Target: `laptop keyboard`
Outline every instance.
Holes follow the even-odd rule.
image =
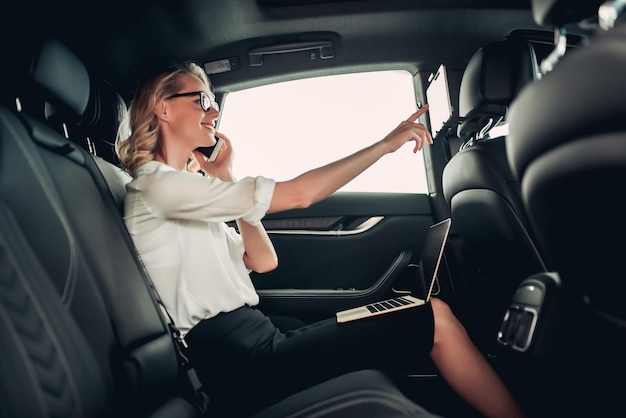
[[[398,297],[366,305],[366,308],[372,313],[378,312],[398,307],[413,303],[415,303],[401,296]]]

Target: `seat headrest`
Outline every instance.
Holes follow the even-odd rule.
[[[596,14],[600,6],[605,0],[584,0],[580,1],[566,0],[532,0],[532,5],[533,17],[536,23],[541,26],[563,26],[570,23],[577,23]]]
[[[61,113],[67,121],[78,120],[87,107],[90,91],[90,84],[88,72],[84,65],[69,48],[57,39],[48,39],[37,46],[26,60],[24,67],[18,67],[20,79],[26,85],[18,87],[18,94],[23,86],[29,96],[35,94],[37,98],[49,103],[53,106],[56,112]],[[37,92],[31,91],[33,86]]]
[[[500,41],[482,47],[471,58],[462,76],[459,95],[459,115],[462,121],[458,128],[458,135],[464,142],[484,128],[492,118],[492,127],[506,115],[509,106],[520,90],[529,83],[539,78],[539,69],[533,46],[527,39],[519,38],[506,38]]]
[[[108,138],[115,136],[121,120],[127,112],[127,105],[119,93],[107,82],[103,81],[94,81],[91,85],[89,100],[79,125],[88,129],[97,136]]]
[[[523,91],[511,107],[510,116],[510,136],[512,140],[508,143],[507,151],[510,164],[519,178],[523,177],[528,166],[537,156],[563,144],[592,134],[623,131],[626,105],[626,25],[621,25],[606,33],[600,33],[591,39],[588,46],[573,51],[565,56],[557,68]]]
[[[114,151],[114,146],[117,133],[120,124],[128,111],[127,105],[121,96],[110,84],[103,80],[98,81],[93,81],[91,85],[91,91],[87,107],[78,125],[82,139],[89,140],[96,149],[90,150],[95,154],[101,156],[108,161],[116,163],[116,157]]]

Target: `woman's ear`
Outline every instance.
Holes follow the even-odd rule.
[[[166,100],[160,100],[155,107],[155,111],[154,112],[158,119],[166,121],[170,120],[169,119],[169,107]]]

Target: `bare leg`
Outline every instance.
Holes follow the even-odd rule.
[[[486,417],[501,418],[521,418],[525,415],[507,388],[479,350],[475,346],[462,325],[445,302],[435,298],[431,299],[435,322],[434,344],[430,355],[442,376],[451,388],[478,411]]]

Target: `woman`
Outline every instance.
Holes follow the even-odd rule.
[[[339,325],[333,318],[283,333],[255,306],[260,301],[249,276],[250,271],[269,272],[278,266],[277,254],[261,222],[265,214],[308,206],[323,199],[354,178],[382,157],[412,141],[414,153],[432,140],[426,128],[416,121],[428,108],[421,108],[381,140],[345,158],[305,173],[289,181],[278,182],[262,177],[235,179],[232,174],[233,145],[224,134],[216,132],[215,123],[219,115],[208,78],[200,66],[192,63],[184,63],[147,79],[139,86],[130,108],[126,125],[118,134],[117,151],[123,166],[135,179],[127,186],[125,221],[142,259],[161,297],[189,345],[189,353],[216,407],[228,412],[228,416],[244,415],[319,381],[356,369],[377,368],[400,374],[430,355],[442,376],[459,395],[485,416],[519,418],[523,414],[506,387],[473,344],[462,326],[445,303],[437,299],[422,307],[368,320]],[[225,141],[216,161],[211,162],[195,148],[215,145],[216,136]],[[189,171],[190,161],[207,177]],[[238,232],[225,224],[236,219]]]

